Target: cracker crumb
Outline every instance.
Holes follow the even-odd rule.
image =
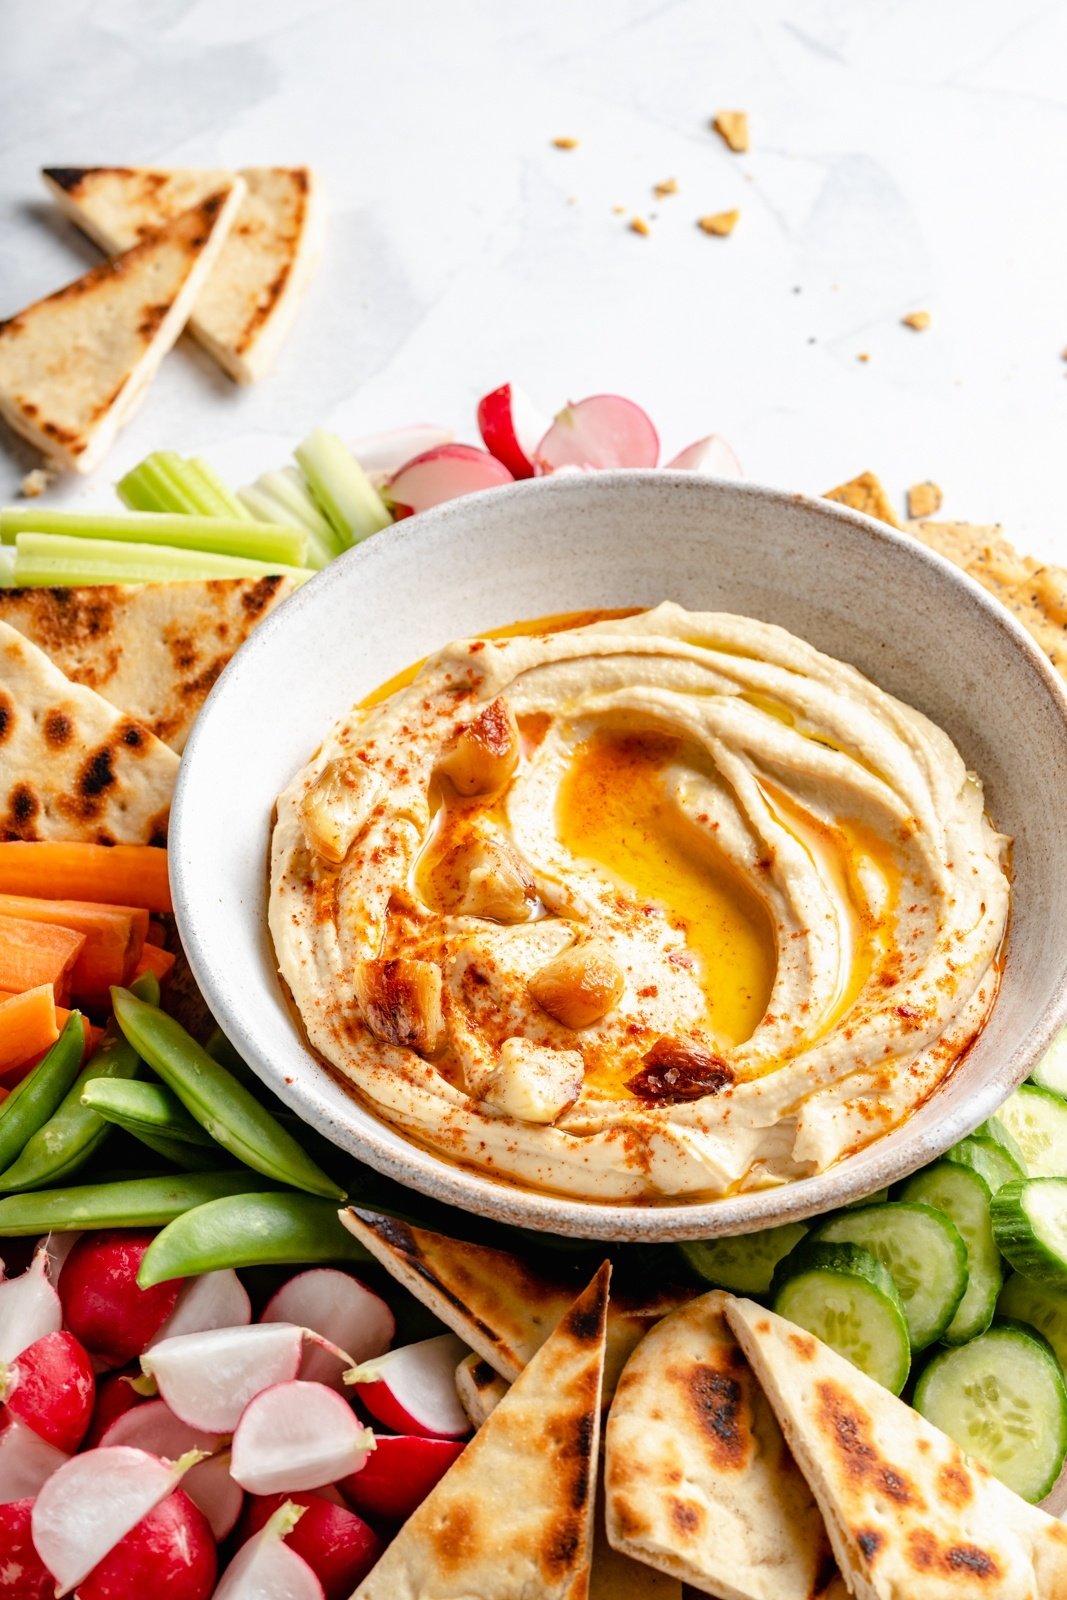
[[[827,492],[823,497],[855,509],[897,528],[901,528],[901,522],[890,501],[884,487],[875,473],[867,471]]]
[[[870,355],[867,351],[858,353],[856,358],[858,362],[866,364],[870,361]]]
[[[613,214],[618,215],[624,215],[626,208],[622,205],[613,205],[611,209]]]
[[[930,326],[932,320],[931,313],[925,310],[920,310],[904,315],[901,319],[902,324],[916,331],[923,331]]]
[[[569,136],[561,136],[553,138],[552,143],[553,147],[560,150],[568,151],[572,151],[578,148],[580,142],[577,138]]]
[[[651,229],[647,221],[640,217],[633,217],[629,224],[629,230],[643,237],[648,237],[651,233]]]
[[[677,180],[673,177],[653,185],[653,194],[658,198],[662,198],[678,193],[678,187]]]
[[[26,498],[37,498],[47,490],[59,475],[56,470],[39,467],[28,472],[21,481],[20,492]]]
[[[918,520],[932,517],[940,510],[943,502],[943,495],[940,486],[932,481],[924,481],[908,488],[906,492],[907,512],[909,520]]]
[[[748,116],[747,112],[735,110],[721,110],[715,114],[711,124],[712,128],[723,140],[729,149],[736,153],[744,153],[750,149]]]
[[[704,216],[698,219],[698,227],[707,234],[722,237],[729,236],[735,228],[740,218],[740,209],[735,209]]]

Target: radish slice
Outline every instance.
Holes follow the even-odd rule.
[[[46,1335],[26,1348],[11,1364],[0,1363],[0,1430],[6,1422],[16,1417],[60,1452],[72,1453],[80,1447],[92,1419],[96,1389],[94,1372],[87,1352],[71,1334],[61,1331]]]
[[[418,513],[457,497],[513,482],[513,476],[504,465],[486,451],[463,444],[451,443],[424,452],[410,460],[391,477],[385,487],[385,497],[399,518]]]
[[[539,413],[523,390],[512,384],[505,384],[482,398],[477,407],[478,427],[487,449],[519,480],[534,476],[534,458],[537,445],[549,429],[548,419]]]
[[[264,1528],[238,1551],[215,1591],[214,1600],[326,1600],[321,1583],[305,1560],[284,1541],[303,1514],[303,1508],[287,1501],[270,1519]]]
[[[240,1280],[231,1268],[203,1274],[190,1280],[180,1292],[174,1310],[152,1340],[149,1348],[165,1339],[179,1335],[248,1325],[252,1319],[251,1301]]]
[[[302,1492],[288,1496],[292,1502],[303,1507],[305,1513],[285,1539],[289,1546],[306,1560],[321,1582],[327,1600],[347,1600],[380,1557],[383,1547],[381,1539],[362,1519],[341,1501],[333,1502],[321,1493]],[[242,1529],[248,1537],[259,1531],[287,1497],[280,1495],[250,1498],[242,1524]]]
[[[244,1499],[243,1492],[230,1475],[229,1453],[221,1448],[225,1437],[191,1428],[176,1417],[163,1400],[147,1402],[117,1418],[104,1434],[102,1443],[107,1446],[130,1446],[144,1450],[165,1460],[177,1460],[191,1451],[202,1452],[206,1458],[191,1467],[182,1482],[182,1489],[207,1517],[216,1540],[221,1541],[231,1532],[239,1517]]]
[[[146,1374],[154,1379],[163,1398],[183,1422],[207,1432],[233,1432],[248,1402],[264,1388],[297,1377],[306,1343],[311,1343],[331,1352],[336,1362],[346,1363],[346,1355],[312,1331],[292,1324],[267,1323],[238,1328],[216,1329],[176,1336],[146,1351],[141,1363]]]
[[[350,1352],[355,1362],[362,1362],[387,1351],[395,1332],[395,1317],[384,1301],[349,1274],[332,1268],[317,1268],[300,1273],[283,1285],[269,1301],[260,1318],[263,1323],[287,1322],[312,1329],[335,1346]],[[341,1390],[345,1376],[329,1349],[309,1344],[305,1348],[299,1375],[303,1380],[321,1382]]]
[[[26,1498],[9,1504],[0,1504],[0,1584],[6,1600],[54,1600],[54,1582],[33,1545],[31,1531],[32,1499]]]
[[[140,1392],[140,1386],[149,1384],[149,1380],[129,1374],[112,1374],[97,1385],[96,1401],[91,1425],[85,1441],[86,1447],[94,1447],[100,1444],[103,1436],[115,1420],[126,1412],[145,1403],[149,1397]]]
[[[706,475],[727,478],[743,478],[743,471],[739,459],[725,440],[714,434],[699,440],[688,446],[665,464],[667,470],[688,470]]]
[[[78,1232],[69,1232],[57,1233],[53,1232],[46,1236],[39,1248],[48,1255],[50,1279],[53,1285],[57,1284],[64,1264],[67,1258],[82,1235]]]
[[[470,1424],[458,1398],[455,1382],[455,1367],[469,1353],[457,1336],[446,1334],[394,1350],[345,1374],[348,1382],[356,1385],[359,1401],[377,1419],[396,1432],[457,1439],[470,1433]]]
[[[259,1393],[244,1410],[233,1437],[231,1471],[234,1479],[252,1494],[266,1494],[313,1489],[358,1471],[374,1446],[374,1434],[362,1425],[345,1399],[324,1385],[298,1381],[281,1382]]]
[[[13,1278],[0,1280],[0,1361],[9,1362],[37,1340],[62,1328],[62,1309],[59,1296],[50,1278],[49,1261],[46,1251],[38,1249],[26,1271]]]
[[[377,1435],[375,1449],[361,1470],[341,1481],[339,1487],[347,1502],[362,1515],[398,1523],[407,1519],[463,1452],[466,1442],[419,1436]]]
[[[69,1460],[68,1455],[42,1438],[31,1428],[17,1417],[9,1417],[0,1432],[0,1503],[36,1496],[51,1476]],[[4,1570],[0,1562],[0,1578]]]
[[[178,1488],[165,1498],[124,1536],[78,1586],[77,1600],[120,1600],[154,1594],[169,1600],[211,1600],[218,1564],[216,1545],[206,1518],[188,1495]]]
[[[649,468],[657,466],[660,441],[651,420],[639,406],[621,396],[597,395],[570,405],[561,410],[535,450],[535,462],[538,473],[547,474],[566,466],[588,469],[629,468]]]
[[[362,437],[350,445],[351,453],[376,486],[417,456],[451,442],[454,436],[450,430],[434,424],[416,424]]]
[[[49,1478],[37,1497],[32,1516],[32,1536],[36,1548],[55,1579],[57,1596],[73,1590],[148,1513],[170,1494],[191,1462],[166,1463],[142,1450],[125,1447],[98,1448],[72,1457]]]

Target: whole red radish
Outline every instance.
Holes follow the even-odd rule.
[[[70,1454],[77,1450],[86,1435],[92,1417],[95,1392],[95,1377],[88,1353],[72,1334],[61,1331],[48,1334],[34,1342],[8,1365],[0,1364],[0,1430],[12,1417],[18,1417],[40,1437],[58,1449]]]
[[[217,1551],[207,1518],[184,1492],[177,1488],[121,1539],[77,1587],[78,1600],[133,1600],[134,1596],[154,1600],[210,1600],[217,1575]]]
[[[65,1326],[95,1355],[112,1366],[122,1365],[141,1354],[174,1309],[182,1281],[171,1280],[144,1291],[135,1282],[141,1262],[155,1234],[150,1232],[118,1230],[84,1234],[71,1252],[64,1266],[59,1287]]]
[[[138,1371],[110,1374],[97,1384],[95,1405],[92,1420],[85,1442],[87,1447],[93,1447],[99,1444],[107,1431],[119,1417],[148,1401],[150,1397],[139,1392],[135,1384],[141,1375]]]
[[[347,1501],[360,1514],[393,1522],[405,1521],[436,1485],[462,1453],[465,1442],[408,1435],[378,1435],[376,1448],[359,1471],[342,1479],[337,1485]]]
[[[301,1492],[249,1498],[241,1523],[239,1536],[242,1542],[258,1532],[287,1500],[304,1507],[304,1514],[285,1538],[285,1542],[305,1560],[320,1580],[327,1600],[346,1600],[378,1560],[383,1548],[378,1536],[357,1514],[314,1493]]]
[[[37,1553],[32,1541],[31,1528],[32,1498],[0,1505],[0,1591],[7,1600],[51,1600],[55,1592],[55,1582]]]

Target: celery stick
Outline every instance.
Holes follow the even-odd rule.
[[[270,522],[302,527],[307,532],[309,543],[309,564],[324,565],[341,553],[344,546],[315,504],[296,468],[282,472],[264,474],[252,485],[240,492],[244,502],[257,518]]]
[[[295,450],[296,458],[316,499],[333,527],[346,545],[354,544],[390,525],[392,518],[382,499],[361,467],[337,435],[318,429]]]
[[[13,586],[15,582],[15,572],[16,552],[14,548],[0,546],[0,588]]]
[[[237,519],[254,520],[236,495],[213,468],[202,457],[190,457],[184,465],[186,471],[197,475],[205,503],[202,508],[212,514]],[[209,497],[213,503],[209,508],[206,502]]]
[[[267,562],[159,545],[84,540],[80,538],[30,532],[19,533],[16,543],[15,580],[18,585],[75,586],[85,584],[174,581],[281,574],[302,582],[314,574],[309,570],[275,562]]]
[[[180,474],[175,473],[174,462],[181,466],[180,458],[170,452],[154,452],[122,478],[116,485],[118,496],[129,509],[140,512],[198,514],[204,509],[198,502],[196,495],[182,483]]]
[[[6,543],[25,533],[66,536],[115,542],[130,541],[145,544],[155,544],[297,566],[304,564],[307,551],[307,535],[301,530],[226,518],[213,518],[173,513],[72,512],[57,510],[36,510],[13,507],[0,512],[0,534]]]

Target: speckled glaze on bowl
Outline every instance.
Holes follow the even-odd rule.
[[[180,932],[198,982],[224,1031],[271,1089],[321,1133],[371,1166],[435,1198],[502,1221],[588,1238],[660,1240],[742,1232],[825,1211],[900,1179],[950,1146],[993,1112],[1033,1065],[1067,1015],[1067,699],[1047,661],[1011,616],[968,578],[906,535],[840,506],[744,484],[664,471],[559,476],[471,496],[399,525],[341,557],[268,618],[225,671],[200,714],[182,762],[171,822],[171,873]],[[711,1203],[600,1205],[522,1190],[450,1164],[407,1141],[346,1093],[306,1048],[281,992],[266,923],[268,842],[274,798],[341,714],[370,689],[444,642],[514,620],[586,608],[649,606],[667,597],[696,610],[729,610],[778,623],[861,670],[944,727],[985,783],[991,816],[1015,840],[1013,912],[1000,996],[981,1037],[949,1081],[899,1129],[819,1176]]]

